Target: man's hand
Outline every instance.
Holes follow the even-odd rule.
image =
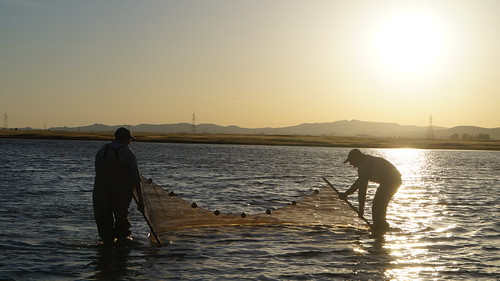
[[[346,200],[348,195],[346,192],[342,192],[344,193],[339,193],[338,197],[340,198],[338,199]]]
[[[144,213],[144,203],[142,202],[137,202],[137,209],[142,213]]]
[[[364,214],[364,208],[360,208],[358,211],[358,216],[359,218],[363,218]]]

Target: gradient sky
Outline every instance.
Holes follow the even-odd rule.
[[[352,0],[302,1],[284,0],[245,1],[89,0],[0,0],[0,113],[3,121],[6,112],[9,127],[32,127],[77,126],[103,123],[108,125],[149,123],[154,124],[189,122],[196,113],[196,122],[247,127],[279,127],[316,122],[329,122],[346,119],[426,126],[432,113],[434,126],[472,125],[490,128],[500,126],[500,1],[438,1],[360,1]]]

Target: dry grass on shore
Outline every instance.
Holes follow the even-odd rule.
[[[450,149],[473,150],[500,150],[500,140],[478,141],[447,140],[441,139],[432,140],[408,138],[373,138],[351,137],[317,136],[287,135],[237,135],[215,134],[172,134],[133,132],[138,142],[181,143],[231,144],[262,145],[310,146],[333,147],[383,148],[409,148],[432,149]],[[76,140],[109,140],[113,139],[113,132],[85,132],[63,131],[33,130],[0,130],[0,138],[33,139],[53,139]]]

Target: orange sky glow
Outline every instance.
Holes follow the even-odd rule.
[[[500,31],[500,1],[228,1],[164,1],[98,0],[70,1],[0,0],[0,115],[8,117],[8,127],[28,127],[81,126],[99,123],[111,125],[124,124],[158,124],[190,122],[194,112],[198,123],[211,123],[252,128],[293,126],[301,123],[330,122],[347,119],[426,126],[432,113],[435,126],[471,125],[491,128],[500,126]]]

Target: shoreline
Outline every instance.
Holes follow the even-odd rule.
[[[133,136],[137,138],[136,142],[177,143],[208,144],[258,145],[302,146],[323,147],[373,148],[400,148],[433,149],[472,150],[500,151],[500,140],[477,141],[473,141],[442,139],[421,139],[413,138],[357,137],[323,136],[293,135],[247,135],[225,134],[200,134],[178,133],[157,133],[133,132]],[[89,132],[34,130],[5,130],[0,130],[0,139],[48,139],[71,140],[98,140],[109,141],[113,139],[113,132]]]

